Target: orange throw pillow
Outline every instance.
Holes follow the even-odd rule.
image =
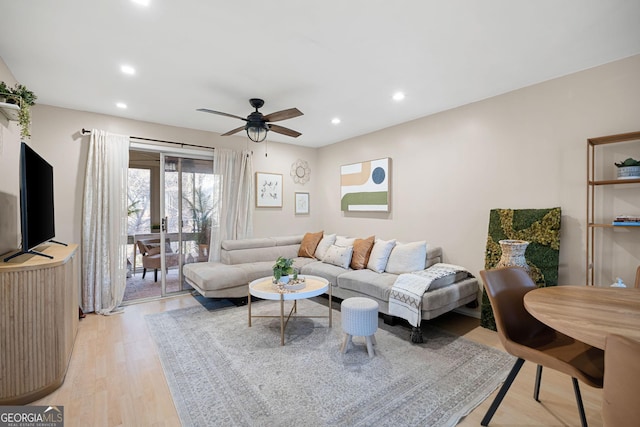
[[[350,267],[355,270],[360,269],[366,268],[375,240],[375,236],[371,236],[365,239],[357,239],[354,241],[352,258],[351,260]]]
[[[306,233],[303,238],[298,252],[298,257],[303,257],[314,258],[314,254],[317,247],[320,241],[323,237],[323,231],[315,233]]]

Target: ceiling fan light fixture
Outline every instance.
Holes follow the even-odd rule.
[[[256,143],[261,142],[265,140],[267,135],[268,129],[267,125],[263,123],[249,123],[246,127],[246,132],[249,139]]]

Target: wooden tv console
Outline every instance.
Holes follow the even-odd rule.
[[[51,243],[38,246],[37,251],[50,255],[53,259],[31,254],[23,254],[7,262],[0,262],[0,361],[0,405],[23,405],[34,401],[54,391],[64,382],[78,327],[79,263],[76,244],[65,246]]]

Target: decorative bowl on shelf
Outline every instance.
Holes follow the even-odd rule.
[[[628,158],[623,162],[618,162],[614,164],[617,166],[617,179],[635,179],[640,178],[640,161],[636,160],[632,158]]]

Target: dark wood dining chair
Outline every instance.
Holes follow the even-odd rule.
[[[636,272],[635,283],[635,288],[640,288],[640,267],[639,265]]]
[[[492,418],[525,361],[529,361],[538,364],[533,398],[538,401],[543,366],[568,374],[572,379],[574,391],[582,426],[588,426],[581,397],[578,380],[597,388],[602,388],[604,367],[604,351],[565,335],[537,320],[525,308],[523,299],[526,293],[538,287],[525,271],[519,267],[505,267],[493,270],[485,270],[480,272],[494,315],[498,334],[501,342],[507,352],[517,357],[516,362],[480,424],[486,427]]]

